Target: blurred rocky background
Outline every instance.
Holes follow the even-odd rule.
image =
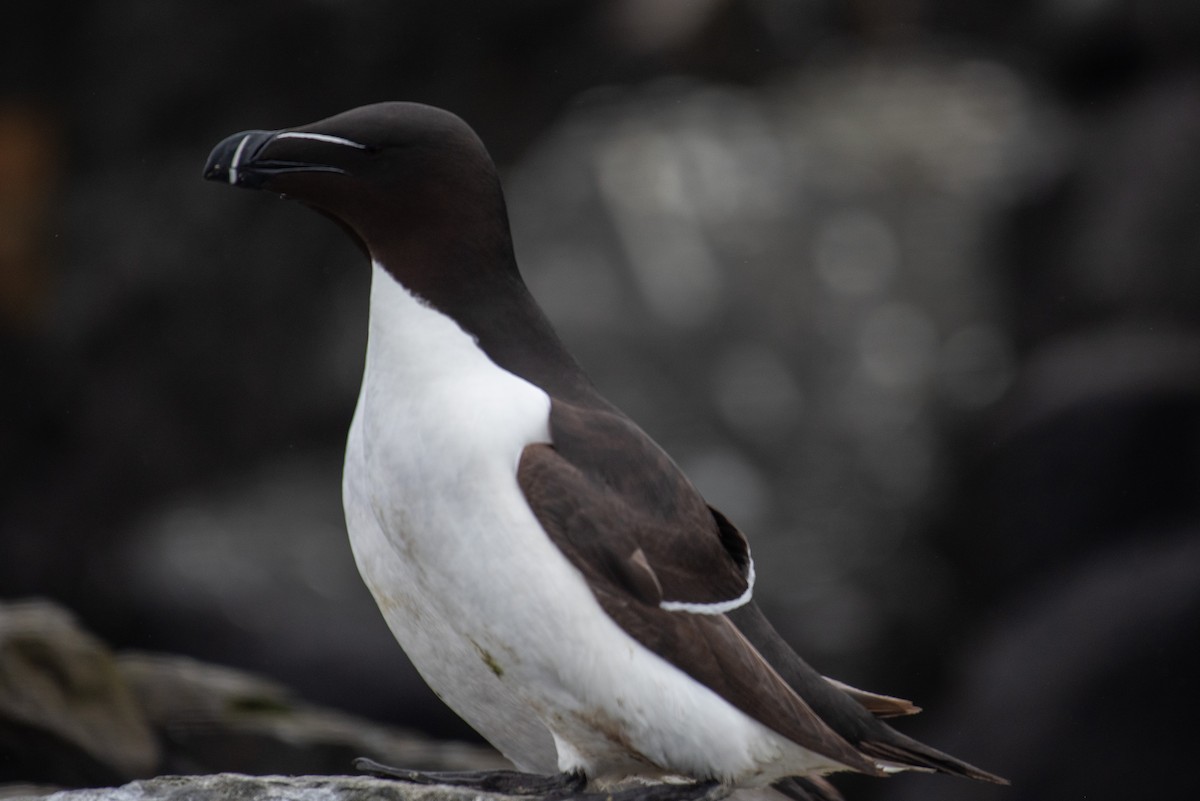
[[[286,688],[258,676],[181,656],[132,651],[113,652],[58,605],[40,602],[0,603],[0,798],[41,794],[58,787],[113,786],[158,775],[203,774],[233,771],[251,774],[346,774],[357,756],[428,770],[461,770],[508,765],[489,747],[431,738],[417,732],[384,726],[296,699]]]
[[[297,207],[199,181],[210,145],[237,129],[292,126],[378,99],[412,99],[447,107],[467,119],[489,145],[505,179],[519,258],[530,286],[597,384],[669,450],[713,501],[750,534],[760,570],[759,598],[782,632],[822,671],[857,685],[914,698],[928,710],[905,729],[1014,780],[1012,791],[923,776],[838,783],[852,799],[1096,799],[1190,795],[1200,616],[1200,5],[1179,0],[1046,0],[1035,2],[756,0],[212,2],[10,2],[0,34],[0,598],[50,597],[117,651],[170,652],[266,674],[310,701],[439,736],[472,737],[419,682],[376,612],[351,563],[339,503],[340,452],[362,369],[368,271],[339,230]],[[57,771],[33,771],[17,740],[0,739],[0,777],[68,785],[96,782],[85,760]]]

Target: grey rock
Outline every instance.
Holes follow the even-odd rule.
[[[23,780],[88,783],[152,775],[159,758],[158,743],[135,698],[123,680],[111,651],[93,636],[79,628],[70,613],[47,602],[34,601],[0,606],[0,752],[6,764],[17,766]]]
[[[119,667],[165,747],[162,771],[198,773],[219,771],[321,773],[338,773],[349,770],[354,757],[365,756],[385,763],[421,770],[450,770],[506,768],[510,765],[490,748],[449,741],[439,741],[401,729],[379,725],[336,711],[309,704],[293,697],[285,687],[251,674],[182,657],[142,653],[121,654]]]
[[[464,770],[508,767],[508,763],[488,747],[435,740],[413,732],[377,724],[301,701],[283,686],[248,673],[187,658],[149,653],[116,654],[79,626],[68,612],[46,601],[0,604],[0,798],[24,795],[30,783],[67,787],[111,785],[164,773],[209,774],[230,771],[258,774],[335,774],[350,771],[354,757],[366,756],[381,762],[421,770]]]
[[[443,786],[422,786],[366,777],[291,777],[275,776],[255,777],[237,774],[224,773],[204,776],[167,776],[135,782],[118,787],[56,792],[46,796],[24,796],[25,799],[42,798],[48,801],[211,801],[310,801],[502,801],[513,797]]]
[[[59,791],[58,787],[50,785],[18,783],[0,785],[0,799],[7,801],[11,799],[40,798]]]

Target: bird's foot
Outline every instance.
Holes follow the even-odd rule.
[[[706,781],[680,784],[660,783],[630,787],[622,790],[605,792],[586,792],[587,778],[579,773],[540,774],[506,770],[480,771],[417,771],[385,765],[367,758],[358,758],[353,762],[356,769],[376,776],[425,785],[445,785],[501,794],[542,797],[542,801],[722,801],[730,792],[730,788],[716,781]]]
[[[417,771],[388,766],[367,758],[359,758],[354,761],[354,766],[357,770],[377,776],[418,784],[431,785],[446,785],[490,792],[514,795],[543,796],[550,799],[577,798],[586,785],[586,778],[577,773],[540,774],[506,770],[480,771]]]

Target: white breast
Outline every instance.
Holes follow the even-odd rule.
[[[581,575],[544,534],[516,482],[516,467],[525,446],[548,441],[549,398],[542,390],[496,366],[455,322],[413,297],[379,265],[373,265],[371,326],[363,384],[347,447],[343,498],[356,562],[392,630],[418,670],[444,701],[521,768],[542,772],[580,769],[597,778],[673,773],[759,783],[786,775],[838,768],[767,729],[629,637],[602,611]]]
[[[443,700],[521,769],[550,773],[558,767],[552,738],[529,708],[495,674],[472,644],[457,633],[436,597],[474,591],[462,586],[468,577],[484,571],[483,552],[469,535],[480,528],[479,512],[492,503],[523,504],[507,485],[524,444],[547,441],[548,398],[540,390],[495,367],[456,323],[414,298],[377,264],[373,265],[369,343],[362,387],[348,439],[343,486],[347,524],[357,565],[395,636],[425,680]]]

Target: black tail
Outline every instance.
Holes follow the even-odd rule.
[[[800,658],[778,634],[753,601],[727,614],[729,618],[787,683],[829,727],[867,757],[917,769],[925,769],[1000,784],[1009,784],[1004,779],[923,744],[896,731],[873,715],[866,705],[840,689],[839,683],[827,680]]]
[[[855,744],[860,751],[871,757],[902,765],[929,769],[935,771],[1008,786],[1008,780],[983,770],[893,730],[888,730],[888,741],[866,739]]]

